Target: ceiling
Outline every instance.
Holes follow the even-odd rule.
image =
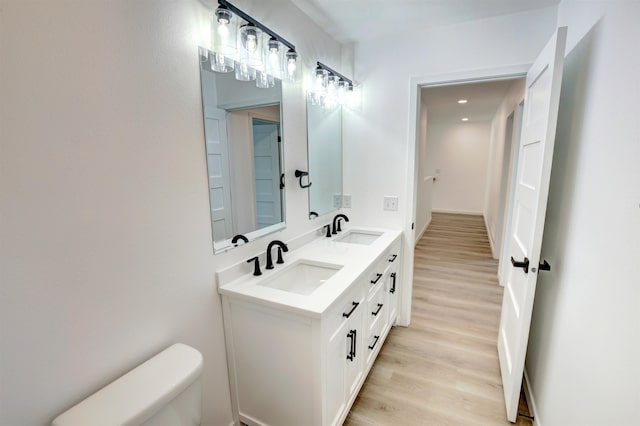
[[[427,106],[428,122],[433,123],[460,123],[463,117],[469,118],[469,122],[482,122],[491,121],[493,117],[509,88],[515,80],[500,80],[423,88],[421,94],[422,104]],[[458,104],[459,99],[467,99],[467,104]]]
[[[329,34],[337,40],[343,43],[358,42],[380,38],[397,33],[399,29],[403,32],[408,32],[446,25],[510,14],[553,6],[558,4],[560,0],[361,0],[290,0]]]

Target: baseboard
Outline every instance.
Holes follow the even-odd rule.
[[[438,209],[434,208],[431,212],[438,213],[461,214],[468,215],[473,215],[478,216],[483,215],[483,211],[471,211],[463,210],[443,209]]]
[[[495,247],[493,237],[490,231],[490,228],[488,224],[487,219],[485,215],[483,215],[484,222],[490,245],[492,256],[494,259],[498,259],[498,257],[495,252]]]
[[[427,221],[425,225],[416,238],[414,242],[414,246],[417,245],[417,244],[422,237],[423,235],[426,231],[430,223],[432,218],[430,217],[428,221]]]
[[[524,374],[524,391],[528,406],[531,414],[534,418],[533,422],[533,426],[542,426],[542,422],[541,422],[539,414],[533,393],[529,385],[529,381],[528,374],[525,367]]]

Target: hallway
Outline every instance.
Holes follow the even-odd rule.
[[[416,247],[411,325],[407,327],[393,327],[344,425],[512,425],[506,419],[496,345],[502,298],[502,290],[497,281],[497,260],[492,259],[483,217],[479,216],[434,213],[431,223]],[[519,415],[517,425],[531,425],[531,421]],[[520,413],[527,412],[521,397]]]

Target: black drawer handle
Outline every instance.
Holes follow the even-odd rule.
[[[524,270],[525,274],[528,273],[529,267],[529,259],[525,256],[524,261],[520,262],[521,261],[516,261],[511,255],[511,262],[513,266],[517,268],[521,268]]]
[[[352,306],[351,310],[347,313],[343,313],[343,317],[348,318],[350,317],[355,310],[359,305],[359,302],[352,302]]]
[[[394,262],[398,255],[397,254],[393,254],[389,260],[388,260],[390,263]]]
[[[377,344],[380,337],[379,335],[373,337],[375,338],[375,339],[372,345],[371,345],[367,347],[371,350],[373,350]]]
[[[392,279],[392,286],[389,292],[393,294],[396,290],[396,273],[394,272],[395,273],[391,273],[390,276]]]
[[[350,348],[349,352],[347,356],[347,359],[353,362],[355,358],[356,354],[356,341],[357,331],[355,330],[350,330],[346,337],[350,339]]]
[[[382,308],[383,306],[383,304],[378,303],[377,305],[378,307],[376,311],[372,312],[373,317],[374,316],[377,316]]]
[[[371,284],[375,284],[374,285],[379,281],[383,274],[379,273],[377,273],[376,276],[375,280],[371,280]]]

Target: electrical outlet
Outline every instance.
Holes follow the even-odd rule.
[[[351,208],[351,195],[343,195],[343,208]]]
[[[340,194],[334,194],[333,199],[333,207],[336,208],[341,208],[342,206],[342,195]]]
[[[391,211],[397,211],[398,209],[398,197],[396,196],[385,196],[384,199],[384,210]]]

